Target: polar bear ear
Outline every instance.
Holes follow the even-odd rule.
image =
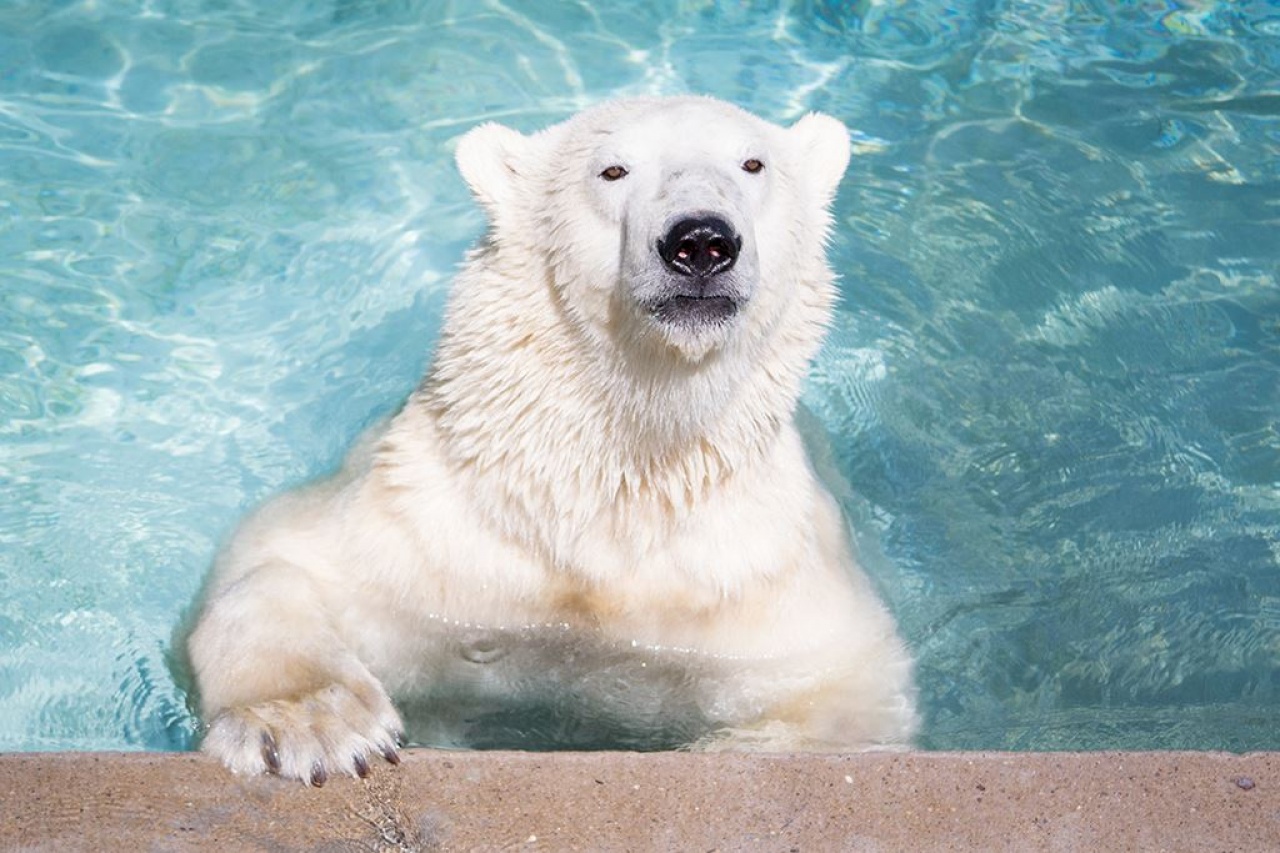
[[[467,132],[458,142],[455,157],[458,169],[476,199],[492,217],[496,217],[507,205],[512,198],[521,173],[520,162],[529,139],[518,132],[500,124],[490,122],[478,126]]]
[[[839,121],[823,113],[809,113],[789,128],[788,132],[792,139],[794,148],[799,154],[797,162],[802,163],[805,170],[805,180],[819,192],[824,201],[829,201],[833,197],[850,159],[850,145],[848,129]]]

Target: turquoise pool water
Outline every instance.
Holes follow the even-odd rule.
[[[306,0],[8,0],[0,19],[0,749],[187,749],[195,726],[165,661],[170,636],[222,537],[250,504],[333,466],[353,436],[410,391],[430,355],[450,274],[482,224],[451,164],[451,139],[483,118],[534,129],[608,95],[696,91],[726,97],[780,122],[820,108],[854,127],[857,155],[839,196],[834,262],[843,275],[843,304],[806,394],[857,493],[846,501],[869,564],[917,653],[929,748],[1280,748],[1280,10],[1272,2],[1045,0],[563,3]]]

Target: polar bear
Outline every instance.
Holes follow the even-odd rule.
[[[269,772],[319,785],[334,774],[367,775],[374,756],[396,763],[405,725],[390,697],[421,713],[415,741],[464,744],[479,718],[514,708],[509,746],[520,746],[520,712],[539,706],[544,730],[567,720],[609,719],[622,744],[784,750],[840,750],[907,745],[916,725],[911,657],[855,559],[838,505],[815,474],[795,422],[798,393],[832,310],[835,284],[825,258],[830,203],[851,154],[846,128],[833,118],[812,113],[785,129],[706,96],[607,102],[533,135],[486,123],[463,135],[455,153],[460,173],[489,218],[489,229],[456,277],[433,366],[398,414],[359,443],[337,476],[269,502],[244,523],[215,562],[186,644],[206,727],[202,747],[238,773]]]

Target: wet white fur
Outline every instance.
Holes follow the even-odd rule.
[[[833,308],[833,277],[824,258],[830,203],[850,157],[846,130],[836,120],[815,113],[784,129],[710,98],[624,100],[605,104],[529,137],[493,123],[473,129],[457,145],[458,168],[490,219],[491,229],[457,276],[433,368],[399,415],[360,444],[336,478],[274,500],[246,521],[217,562],[189,646],[208,731],[203,747],[240,773],[263,771],[263,730],[272,732],[286,777],[356,772],[358,755],[386,750],[400,722],[388,697],[423,692],[453,664],[428,623],[503,627],[552,624],[641,648],[682,648],[725,665],[696,700],[728,725],[700,747],[851,749],[906,743],[916,725],[909,656],[853,557],[840,512],[813,472],[793,420],[800,384]],[[720,212],[740,230],[744,248],[734,273],[748,300],[732,324],[689,328],[665,327],[638,306],[662,281],[653,243],[674,218],[689,210]],[[626,167],[627,177],[609,183],[598,176],[612,164]],[[766,164],[758,175],[740,168],[751,157]]]

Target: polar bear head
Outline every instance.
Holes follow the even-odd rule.
[[[778,331],[780,318],[793,308],[804,314],[799,323],[785,324],[794,338],[797,328],[807,329],[815,347],[832,301],[832,277],[824,259],[830,202],[850,156],[845,126],[827,116],[812,113],[785,129],[714,98],[692,97],[627,99],[604,104],[529,136],[492,122],[473,129],[458,142],[457,159],[462,175],[490,218],[491,230],[477,258],[512,277],[547,281],[558,298],[561,314],[602,353],[629,353],[649,361],[674,358],[678,363],[697,364],[729,348],[755,346]]]

